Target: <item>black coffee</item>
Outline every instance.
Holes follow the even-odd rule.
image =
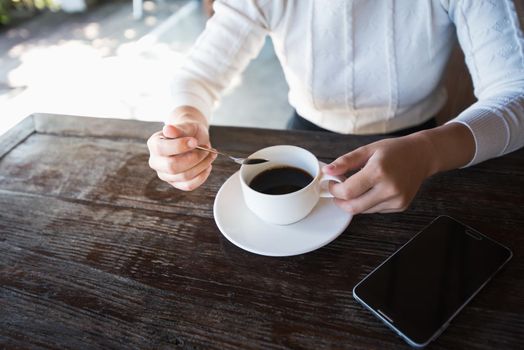
[[[313,178],[310,174],[303,170],[298,168],[284,166],[286,167],[279,167],[266,170],[255,176],[249,184],[250,187],[256,191],[266,194],[271,194],[276,195],[281,194],[285,194],[297,191],[307,186],[313,179]]]

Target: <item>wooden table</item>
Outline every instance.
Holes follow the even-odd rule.
[[[437,175],[427,180],[408,211],[397,214],[356,216],[342,235],[328,246],[304,255],[282,258],[259,256],[239,249],[222,236],[215,223],[212,209],[215,196],[220,187],[238,168],[235,164],[218,157],[209,181],[195,192],[181,192],[160,181],[148,166],[147,137],[162,126],[157,123],[47,115],[32,115],[0,139],[0,348],[102,348],[106,349],[151,348],[225,349],[320,348],[396,349],[408,346],[352,298],[353,286],[437,215],[450,214],[512,248],[515,257],[456,318],[440,338],[429,347],[435,349],[522,349],[524,345],[524,150],[470,168]],[[235,154],[246,155],[262,147],[277,144],[293,144],[310,149],[324,162],[377,138],[371,137],[348,137],[330,134],[227,127],[211,127],[214,146]]]

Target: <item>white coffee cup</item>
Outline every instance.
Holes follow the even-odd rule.
[[[306,217],[316,205],[321,197],[333,197],[327,189],[327,181],[343,182],[344,178],[324,174],[321,170],[321,164],[313,154],[305,149],[296,146],[286,145],[278,145],[262,149],[249,156],[253,158],[265,158],[270,162],[253,165],[242,165],[240,171],[240,182],[245,203],[250,210],[261,219],[270,223],[281,225],[292,224]],[[281,167],[293,167],[301,169],[310,174],[314,178],[307,186],[297,191],[285,194],[265,194],[252,189],[249,185],[256,175],[270,169]]]

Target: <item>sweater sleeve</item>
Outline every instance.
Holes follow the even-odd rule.
[[[522,20],[519,16],[512,0],[447,0],[449,16],[455,24],[460,45],[465,54],[466,62],[473,81],[475,97],[479,100],[448,123],[461,123],[467,126],[473,134],[476,146],[475,156],[466,167],[516,150],[524,145],[524,40]]]
[[[268,29],[266,18],[256,0],[217,0],[214,4],[215,13],[208,21],[204,30],[191,49],[182,66],[171,83],[171,93],[173,100],[173,108],[184,106],[196,107],[209,121],[213,110],[219,99],[220,94],[230,83],[234,77],[242,72],[253,58],[257,56],[263,45]]]

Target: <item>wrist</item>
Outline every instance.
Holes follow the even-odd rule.
[[[414,149],[419,151],[419,167],[422,171],[425,178],[429,177],[440,171],[440,163],[437,155],[438,151],[435,144],[432,139],[432,135],[429,134],[424,131],[422,132],[417,132],[407,136],[409,138],[415,143],[412,146]]]
[[[203,126],[207,129],[209,128],[209,123],[206,117],[197,109],[193,107],[189,106],[181,106],[172,111],[172,112],[166,121],[166,124],[170,124],[193,123],[197,123]]]
[[[432,129],[426,130],[416,133],[422,139],[424,139],[428,146],[429,176],[439,172],[450,170],[465,166],[472,160],[475,153],[475,143],[474,138],[471,132],[466,126],[459,123],[450,123]]]

